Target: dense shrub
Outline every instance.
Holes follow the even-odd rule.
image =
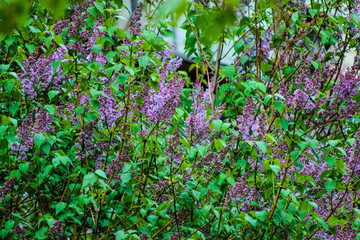
[[[360,230],[359,189],[360,166],[359,95],[359,23],[360,4],[357,0],[337,1],[244,1],[148,1],[137,5],[127,30],[118,29],[116,22],[123,2],[106,0],[69,3],[62,15],[41,1],[30,1],[25,9],[30,13],[26,21],[15,21],[2,33],[0,43],[0,109],[2,113],[0,131],[0,238],[5,239],[265,239],[356,239]],[[180,27],[186,32],[185,53],[195,61],[191,68],[196,69],[196,82],[191,82],[186,73],[178,70],[183,61],[174,55],[174,48],[163,40],[172,36],[172,27],[178,25],[178,19],[185,19]],[[343,69],[345,54],[351,50],[356,52],[354,64],[347,69]],[[229,54],[233,54],[234,64],[222,65],[220,61]],[[4,7],[17,6],[17,0]]]

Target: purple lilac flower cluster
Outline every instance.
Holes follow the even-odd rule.
[[[173,132],[174,136],[169,138],[169,143],[165,150],[165,153],[168,158],[166,159],[165,164],[169,166],[173,167],[172,164],[174,164],[177,166],[179,166],[181,161],[181,157],[183,156],[183,152],[181,150],[180,145],[181,147],[180,143],[179,138],[180,140],[180,134],[179,129],[176,129],[174,133]]]
[[[178,233],[171,235],[168,240],[180,240],[183,234],[181,233]]]
[[[285,103],[292,109],[298,111],[303,111],[307,113],[317,114],[317,118],[313,121],[317,123],[324,123],[334,120],[327,117],[332,115],[334,119],[340,120],[344,118],[351,118],[356,113],[360,111],[360,105],[353,100],[354,96],[356,96],[360,83],[360,78],[357,77],[356,70],[358,67],[356,64],[344,73],[339,72],[339,68],[324,68],[322,73],[318,70],[311,70],[310,67],[309,61],[304,61],[298,75],[294,80],[294,82],[298,87],[294,91],[290,91],[289,87],[283,83],[280,83],[279,92],[285,99]],[[327,86],[326,81],[334,77],[337,76],[337,79],[333,79],[335,83],[330,96],[326,97],[321,93],[324,91],[324,87]]]
[[[142,25],[140,21],[142,16],[142,12],[143,4],[140,2],[136,8],[133,14],[132,18],[129,23],[129,27],[128,31],[132,36],[134,39],[137,35],[138,37],[141,33]],[[125,36],[124,41],[124,45],[128,45],[129,46],[132,44],[131,39],[127,36]],[[143,41],[140,41],[136,43],[137,46],[135,47],[140,47],[141,44],[142,46]]]
[[[243,175],[243,176],[238,178],[236,183],[235,185],[230,187],[226,194],[225,199],[225,204],[228,205],[233,201],[234,201],[236,205],[240,206],[244,212],[248,212],[250,209],[251,205],[250,205],[252,200],[255,193],[255,189],[254,188],[250,188],[247,181],[247,175]]]
[[[148,117],[149,120],[155,123],[160,122],[167,122],[174,115],[175,109],[178,105],[180,101],[180,95],[183,89],[185,78],[180,79],[178,74],[174,76],[166,82],[164,80],[160,80],[159,85],[159,89],[157,92],[149,87],[147,92],[142,92],[144,100],[143,104],[140,108],[140,112]]]
[[[219,172],[221,169],[223,164],[223,160],[225,159],[220,158],[225,156],[223,154],[220,154],[220,157],[219,154],[214,152],[209,151],[204,157],[202,157],[198,163],[194,164],[194,167],[199,168],[207,167],[212,170],[210,171],[213,172]]]
[[[349,147],[347,150],[348,156],[345,160],[345,162],[348,167],[347,175],[346,173],[343,178],[348,181],[352,179],[351,178],[360,176],[360,129],[358,129],[358,132],[354,135],[355,140],[352,147]]]
[[[34,135],[37,134],[49,133],[54,131],[53,120],[49,114],[48,110],[36,108],[35,113],[37,110],[37,114],[30,114],[28,116],[18,128],[18,133],[16,137],[18,138],[20,142],[15,142],[11,145],[11,149],[13,153],[17,152],[19,155],[16,160],[26,160],[28,151],[33,148],[34,144]]]
[[[86,19],[89,13],[82,8],[80,5],[76,6],[73,14],[71,14],[70,20],[71,18],[71,22],[68,26],[68,31],[67,33],[69,37],[73,37],[76,36],[81,29],[85,27],[85,24],[84,19]]]
[[[92,154],[94,150],[94,146],[92,142],[93,136],[94,134],[95,124],[88,124],[83,127],[77,139],[76,138],[76,142],[75,146],[77,147],[78,151],[76,151],[76,155],[77,159],[84,160],[88,155]]]
[[[182,63],[182,59],[178,57],[172,58],[171,57],[174,51],[174,47],[172,46],[171,48],[167,48],[157,54],[159,59],[161,59],[161,65],[159,66],[158,67],[157,71],[159,72],[160,76],[161,79],[164,80],[171,74],[175,72],[181,65]]]
[[[101,95],[100,94],[98,99],[100,103],[100,109],[99,107],[98,112],[100,115],[100,119],[102,123],[106,126],[110,127],[114,125],[115,120],[119,118],[122,115],[120,111],[117,110],[121,109],[121,108],[114,98],[111,92],[111,88],[106,88],[102,91],[106,96]]]
[[[169,187],[169,182],[165,180],[161,180],[159,181],[155,184],[153,186],[153,192],[154,194],[158,194],[158,193],[163,191]]]
[[[254,137],[250,134],[254,131],[257,131],[260,125],[259,124],[258,119],[254,120],[254,116],[255,112],[254,105],[252,97],[248,97],[248,98],[245,105],[243,109],[243,114],[238,116],[237,118],[238,126],[238,130],[239,136],[242,136],[243,141],[252,140],[253,138]]]
[[[66,20],[61,20],[54,24],[54,31],[56,35],[58,35],[62,33],[63,29],[67,27],[69,25],[70,21],[70,19],[64,19]]]
[[[145,233],[143,234],[139,237],[139,240],[149,240],[149,238],[148,234]]]
[[[142,12],[143,4],[140,2],[136,8],[133,14],[132,18],[129,23],[129,33],[130,33],[136,36],[139,35],[140,35],[141,29],[142,24],[141,24],[140,20],[142,16]]]
[[[191,109],[192,110],[185,121],[185,126],[188,128],[184,131],[186,135],[194,145],[206,140],[210,133],[209,122],[210,121],[206,121],[207,114],[207,110],[208,106],[206,104],[205,92],[201,86],[200,81],[196,81],[193,90],[194,92],[191,93],[191,98],[193,102]]]
[[[46,57],[44,53],[39,56],[36,50],[30,54],[29,58],[23,62],[23,73],[18,74],[19,79],[22,84],[23,91],[27,97],[33,99],[37,96],[39,92],[53,90],[58,90],[61,86],[67,79],[71,79],[71,77],[67,77],[63,76],[63,72],[59,66],[53,71],[52,67],[55,61],[60,61],[65,58],[66,51],[61,48],[57,48],[55,52]]]
[[[63,228],[63,222],[61,220],[57,220],[59,221],[56,221],[50,229],[49,231],[55,235],[55,236],[59,238],[60,237],[62,236]]]
[[[123,167],[125,162],[129,162],[129,157],[128,155],[123,153],[124,154],[119,154],[116,158],[112,159],[111,163],[107,166],[107,173],[109,176],[113,176],[113,178],[116,182],[120,182],[121,181],[121,177],[120,176],[122,172]]]
[[[6,195],[12,192],[14,187],[16,183],[16,177],[14,177],[5,182],[3,187],[2,188],[0,192],[0,201],[4,199]]]

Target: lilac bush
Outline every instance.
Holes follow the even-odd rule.
[[[5,13],[0,22],[0,104],[2,112],[0,130],[0,239],[308,239],[358,239],[360,235],[359,178],[360,173],[359,68],[359,0],[336,1],[242,1],[146,1],[137,3],[125,30],[118,27],[118,10],[126,9],[121,0],[92,1],[69,1],[59,15],[58,8],[41,1],[29,1],[26,21],[17,19],[16,10],[13,21]],[[165,38],[172,36],[174,26],[183,28],[186,37],[184,52],[192,62],[189,71],[194,70],[196,78],[193,82],[183,69],[183,62]],[[343,67],[345,55],[352,50],[356,55],[350,67]],[[18,2],[11,0],[4,4],[10,11]],[[223,59],[230,54],[232,64],[225,65]],[[2,23],[6,20],[11,24],[5,30]]]

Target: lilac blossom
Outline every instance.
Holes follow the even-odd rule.
[[[5,182],[3,187],[1,188],[0,193],[0,201],[4,199],[6,195],[12,192],[16,183],[16,177],[14,177],[10,179]]]
[[[141,24],[140,20],[142,16],[142,12],[143,4],[140,2],[136,8],[133,14],[132,18],[129,23],[129,29],[128,31],[135,36],[140,35],[141,28],[142,24]]]
[[[139,237],[139,240],[149,240],[149,236],[145,233],[143,234]]]
[[[57,220],[59,221],[56,221],[50,229],[49,231],[55,235],[56,237],[60,237],[62,236],[63,228],[63,222],[61,220]]]
[[[94,145],[92,141],[94,135],[95,125],[94,123],[90,123],[92,124],[84,125],[77,139],[76,140],[75,146],[76,146],[78,150],[76,152],[76,158],[80,160],[84,160],[86,157],[94,152]]]
[[[34,134],[40,134],[49,133],[54,131],[54,127],[52,126],[53,120],[46,109],[40,109],[36,108],[34,112],[38,111],[34,118],[34,113],[28,115],[28,116],[18,128],[18,133],[16,136],[19,142],[14,142],[11,146],[12,152],[18,152],[20,156],[18,156],[17,160],[26,160],[28,151],[33,148],[34,144]]]
[[[243,109],[243,114],[237,117],[238,127],[239,136],[242,136],[242,139],[246,141],[247,140],[251,140],[252,138],[250,129],[254,126],[256,130],[257,129],[257,125],[255,125],[256,121],[254,119],[255,110],[254,109],[253,99],[250,96],[247,100],[245,105]]]
[[[142,97],[144,98],[144,102],[140,108],[140,112],[146,115],[150,121],[157,123],[158,122],[168,122],[173,115],[174,115],[175,109],[178,105],[180,101],[180,95],[182,91],[185,80],[185,78],[179,79],[179,75],[176,75],[168,81],[160,80],[159,85],[159,89],[157,92],[153,89],[147,88],[147,92],[142,92]]]
[[[53,71],[52,67],[55,61],[60,61],[65,58],[66,51],[61,48],[57,48],[54,53],[50,54],[48,58],[42,53],[39,57],[36,51],[30,54],[29,58],[23,62],[23,73],[18,74],[19,79],[22,84],[22,88],[26,96],[33,99],[38,95],[38,90],[42,91],[51,90],[58,90],[65,81],[72,77],[67,77],[63,76],[63,72],[59,66]]]
[[[100,115],[100,119],[102,123],[106,126],[110,127],[113,126],[116,119],[120,118],[121,114],[120,110],[119,112],[120,107],[119,105],[114,98],[111,92],[111,88],[105,88],[103,91],[104,95],[100,94],[98,99],[100,103],[100,109],[99,107],[98,112]]]
[[[124,154],[119,154],[116,158],[112,159],[110,164],[107,167],[107,172],[109,176],[113,176],[113,178],[116,182],[120,182],[121,181],[121,177],[120,176],[122,172],[123,167],[125,162],[129,162],[130,159],[128,155],[123,153]]]
[[[289,104],[293,110],[304,110],[307,112],[309,112],[315,109],[316,106],[315,105],[312,101],[310,97],[301,89],[297,89],[294,91],[294,95],[289,103]]]
[[[165,162],[166,165],[173,167],[173,163],[174,164],[177,166],[179,166],[181,162],[181,159],[183,155],[183,153],[180,148],[180,142],[179,140],[181,136],[180,137],[179,129],[176,129],[173,136],[169,138],[168,143],[169,143],[165,150],[165,154],[167,157],[166,161]]]
[[[195,91],[191,93],[191,99],[194,101],[191,108],[192,112],[191,111],[185,121],[185,125],[188,128],[184,131],[192,143],[195,144],[199,143],[207,138],[210,134],[209,121],[206,121],[208,104],[207,106],[206,101],[205,93],[199,81],[197,81],[194,86],[193,91]]]

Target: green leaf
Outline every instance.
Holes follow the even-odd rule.
[[[97,45],[92,45],[91,48],[91,50],[98,54],[100,53],[101,49],[101,44],[95,44]]]
[[[107,177],[105,173],[105,172],[100,169],[99,169],[95,171],[95,175],[96,174],[101,177],[107,179]]]
[[[152,225],[155,226],[157,222],[157,221],[159,218],[159,217],[153,214],[147,217],[147,218]]]
[[[24,163],[19,164],[19,170],[25,174],[27,174],[27,173],[30,163],[28,162]]]
[[[223,70],[226,76],[230,78],[232,80],[236,71],[236,67],[232,65],[229,65],[225,67],[224,66]]]
[[[314,17],[318,11],[317,9],[310,9],[308,10],[310,14],[312,17],[313,19]]]
[[[44,108],[45,109],[51,114],[54,115],[55,113],[55,109],[53,105],[45,105]]]
[[[224,146],[221,140],[217,139],[215,139],[215,143],[214,141],[216,149],[219,151],[224,147]]]
[[[88,7],[87,10],[93,17],[97,18],[98,16],[98,14],[95,8],[96,7]]]
[[[249,222],[252,226],[256,227],[257,223],[257,220],[253,218],[249,215],[246,215],[245,218],[245,220]]]
[[[122,174],[121,175],[121,180],[123,184],[128,183],[131,178],[131,173],[124,173]]]
[[[157,92],[158,92],[159,88],[159,83],[156,81],[149,80],[148,82],[147,82],[149,86]]]
[[[318,70],[322,71],[322,66],[320,62],[318,61],[311,61],[311,62],[315,69],[320,69]]]
[[[325,188],[330,195],[331,193],[334,189],[336,185],[336,182],[334,181],[329,181],[325,183]]]
[[[337,223],[338,225],[339,220],[338,222],[338,218],[332,215],[328,220],[329,225],[332,227],[336,225]]]
[[[59,91],[55,90],[50,91],[48,92],[48,96],[50,100],[50,102],[51,102],[53,98],[59,94]]]
[[[121,230],[116,233],[116,237],[115,240],[119,240],[128,239],[128,235],[126,234],[125,233],[123,230]]]
[[[356,208],[353,208],[354,211],[358,216],[360,219],[360,210]]]
[[[15,223],[12,219],[11,221],[7,221],[5,224],[5,229],[7,232],[11,232],[10,231],[13,227]]]
[[[321,224],[324,229],[329,230],[329,228],[327,224],[323,218],[319,218],[321,219],[318,219],[319,223]]]
[[[283,119],[281,121],[280,119],[280,124],[284,130],[287,130],[289,125],[289,122],[287,120]]]
[[[316,209],[318,209],[318,205],[314,202],[308,201],[309,205]]]
[[[267,150],[267,146],[265,142],[259,141],[257,141],[255,142],[259,149],[262,150],[262,151],[264,154]]]
[[[10,64],[1,64],[0,67],[1,72],[3,73],[7,72],[10,67]]]
[[[57,214],[63,210],[64,209],[65,209],[67,204],[65,202],[61,202],[57,204],[56,205],[55,209],[56,207],[56,214]]]
[[[60,45],[64,45],[63,39],[59,36],[55,36],[53,39],[56,43]]]
[[[288,196],[290,194],[291,190],[289,189],[284,190],[286,189],[282,189],[281,192],[282,197],[284,198]]]
[[[208,150],[208,146],[196,145],[196,147],[198,151],[200,156],[203,157],[205,156]]]
[[[150,60],[149,56],[146,55],[139,58],[139,66],[145,69],[147,66]]]
[[[4,134],[7,129],[8,129],[8,125],[1,125],[0,128],[0,139]]]
[[[326,160],[326,162],[330,168],[333,168],[335,164],[336,160],[336,158],[334,157],[327,157]]]
[[[217,132],[220,132],[222,124],[222,121],[220,120],[213,120],[211,124],[213,125]]]
[[[58,158],[53,158],[52,160],[52,164],[56,167],[60,165],[61,162],[60,161]]]
[[[256,212],[255,214],[258,219],[262,222],[266,219],[267,213],[267,212],[268,211],[264,210],[260,212]]]
[[[339,142],[339,140],[329,140],[328,143],[333,147],[335,147]]]
[[[15,81],[9,80],[5,80],[4,85],[5,90],[7,93],[11,93],[12,89],[15,84]]]
[[[231,125],[230,123],[223,123],[222,125],[222,129],[226,131]]]
[[[104,4],[101,2],[94,1],[93,3],[96,8],[100,13],[104,14]]]
[[[20,106],[19,103],[11,103],[10,106],[10,112],[11,112],[13,116],[15,116]]]
[[[290,154],[292,159],[295,161],[299,156],[301,153],[300,151],[292,151]]]
[[[280,101],[274,101],[274,106],[279,113],[281,113],[282,109],[283,109],[284,103]]]
[[[93,185],[95,184],[98,179],[98,178],[94,173],[90,172],[91,173],[86,174],[83,179],[83,184],[82,189],[83,189],[90,185],[90,184]]]
[[[265,87],[264,83],[260,82],[256,82],[257,88],[258,89],[263,93],[266,93],[266,85]]]
[[[308,140],[308,143],[311,148],[315,151],[317,146],[318,146],[319,143],[318,140],[314,139],[310,139],[312,140]]]
[[[46,142],[42,145],[42,149],[48,156],[51,150],[51,145],[47,142]]]
[[[61,61],[59,60],[55,60],[52,65],[52,69],[54,73],[58,71],[57,70],[58,68],[61,63]]]
[[[280,166],[276,165],[269,165],[269,167],[273,170],[271,171],[275,172],[276,175],[280,170],[281,169]]]
[[[97,99],[93,98],[90,98],[89,101],[93,107],[97,110],[100,108],[100,103]]]
[[[123,85],[123,83],[124,85],[129,76],[130,75],[122,73],[118,75],[117,78],[117,82]]]
[[[292,19],[294,23],[298,20],[299,16],[300,15],[296,12],[293,12],[292,17],[291,15],[291,19]]]
[[[38,147],[41,147],[41,145],[46,139],[46,137],[42,134],[35,134],[34,136],[34,140]]]
[[[47,237],[47,235],[45,234],[48,229],[49,228],[42,226],[44,227],[42,227],[37,231],[36,231],[35,235],[36,239],[40,239],[40,240],[48,238]]]
[[[117,26],[111,26],[113,27],[109,27],[107,30],[108,33],[111,38],[114,32],[117,28]]]

